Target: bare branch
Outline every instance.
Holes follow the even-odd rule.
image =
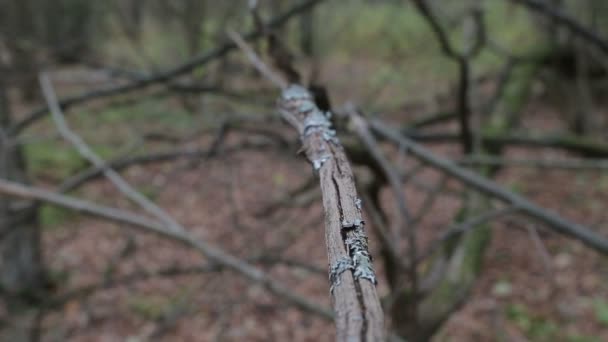
[[[171,161],[179,159],[205,160],[217,156],[218,151],[224,142],[224,138],[228,130],[235,129],[238,123],[228,119],[220,128],[215,138],[208,148],[178,148],[171,150],[132,156],[119,157],[106,162],[106,167],[119,171],[132,166]],[[257,129],[263,131],[265,137],[269,137],[277,141],[274,144],[266,141],[246,140],[240,143],[228,146],[222,148],[222,156],[232,153],[244,150],[262,150],[269,149],[273,147],[284,148],[289,144],[283,137],[277,134],[272,135],[270,131]],[[103,175],[103,168],[93,166],[66,179],[59,187],[57,191],[63,193],[71,191],[81,186],[87,182],[95,179]],[[243,129],[249,131],[249,129]]]
[[[591,43],[604,53],[608,55],[608,41],[604,39],[591,29],[584,26],[566,14],[555,9],[541,1],[535,0],[511,0],[521,4],[532,10],[540,13],[551,18],[557,22],[565,26],[569,30],[584,39],[588,42]]]
[[[326,240],[330,265],[330,277],[334,309],[336,316],[338,341],[362,340],[369,341],[378,341],[383,339],[383,313],[375,287],[376,279],[367,245],[367,238],[364,231],[361,209],[356,192],[352,171],[343,149],[336,137],[326,116],[314,104],[312,95],[302,86],[292,85],[284,90],[279,101],[279,109],[283,116],[298,132],[303,145],[303,150],[314,169],[319,174],[325,212]]]
[[[483,143],[489,145],[503,145],[532,147],[545,148],[543,147],[561,149],[589,157],[608,158],[608,145],[601,143],[601,142],[569,135],[549,135],[541,136],[517,134],[493,135],[484,134],[482,137]],[[423,133],[405,129],[404,134],[410,139],[421,142],[436,143],[454,142],[460,140],[460,135],[448,132]]]
[[[101,169],[103,174],[114,184],[119,191],[132,201],[148,212],[156,217],[167,226],[174,230],[184,230],[179,224],[163,210],[129,185],[117,172],[112,169],[107,167],[106,163],[86,144],[82,138],[70,130],[59,105],[48,76],[44,72],[40,76],[40,82],[44,96],[47,102],[54,122],[60,134],[69,142],[74,146],[80,155],[91,163],[96,167]]]
[[[565,160],[533,159],[514,159],[504,158],[482,155],[473,155],[457,161],[459,164],[466,165],[478,165],[501,166],[530,167],[554,169],[573,170],[573,171],[586,170],[608,170],[608,160],[604,159],[595,160],[591,159]]]
[[[356,191],[353,174],[343,148],[339,142],[328,118],[331,113],[324,113],[317,106],[311,93],[300,85],[290,85],[285,88],[284,83],[274,81],[283,90],[278,102],[278,107],[284,119],[292,125],[299,134],[303,150],[314,169],[319,175],[325,213],[326,241],[330,266],[330,289],[334,311],[336,315],[337,341],[379,341],[384,339],[383,313],[375,286],[377,281],[368,249],[361,208]],[[247,57],[260,72],[271,79],[275,78],[254,51],[245,44],[241,44]]]
[[[114,209],[81,203],[76,205],[76,209],[88,214],[111,214],[104,216],[107,218],[137,225],[142,228],[146,228],[164,236],[186,244],[196,249],[215,262],[237,271],[254,281],[262,283],[272,292],[291,301],[298,306],[329,318],[329,313],[304,299],[292,293],[288,289],[273,281],[262,272],[243,261],[217,248],[197,240],[189,234],[187,230],[164,211],[135,190],[117,173],[113,170],[108,168],[103,160],[96,155],[86,144],[82,139],[71,131],[65,122],[48,79],[45,75],[41,75],[41,82],[44,94],[48,102],[52,114],[60,133],[76,147],[80,153],[97,167],[103,169],[103,173],[118,187],[121,192],[143,208],[159,218],[163,223],[162,225],[141,217]],[[45,194],[47,200],[56,200],[55,204],[71,204],[73,208],[76,200],[67,200],[60,195],[50,194]],[[43,195],[43,193],[30,192],[22,188],[15,193],[23,195]],[[16,189],[14,184],[12,190]]]
[[[600,235],[589,228],[569,221],[548,210],[538,206],[522,196],[508,190],[490,180],[461,167],[450,161],[437,156],[430,151],[411,140],[402,136],[396,131],[377,120],[370,121],[370,126],[375,133],[398,144],[405,144],[411,154],[438,169],[456,178],[480,192],[515,206],[523,213],[546,224],[557,232],[578,240],[593,249],[603,254],[608,254],[608,239]]]
[[[151,219],[119,209],[99,205],[87,201],[16,183],[0,179],[0,193],[16,197],[44,202],[87,215],[126,225],[167,238],[194,249],[214,262],[238,273],[252,281],[260,284],[277,296],[289,302],[295,306],[307,312],[315,314],[326,319],[332,319],[333,314],[321,306],[311,302],[307,299],[296,294],[289,288],[275,281],[263,272],[244,261],[206,242],[194,238],[187,230],[179,231],[170,230],[165,226]]]
[[[255,52],[244,40],[239,34],[234,31],[230,30],[227,33],[228,35],[233,41],[247,56],[249,60],[256,68],[262,74],[276,86],[281,89],[287,88],[288,84],[283,78],[273,71],[259,58]]]

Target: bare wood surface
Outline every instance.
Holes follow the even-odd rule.
[[[343,149],[337,138],[328,118],[329,113],[324,113],[317,108],[310,93],[303,86],[291,85],[283,90],[278,106],[283,116],[299,133],[305,155],[319,175],[325,213],[325,231],[330,269],[330,289],[335,316],[338,341],[384,341],[383,313],[376,289],[376,279],[367,245],[367,239],[362,218],[361,202],[357,195],[352,171]]]

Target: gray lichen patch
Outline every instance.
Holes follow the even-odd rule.
[[[363,209],[362,208],[362,200],[360,198],[356,198],[355,203],[355,207],[359,210]]]
[[[336,131],[332,129],[328,128],[327,128],[322,131],[323,136],[323,139],[328,142],[331,142],[335,144],[339,144],[339,141],[336,135]]]
[[[319,110],[316,107],[311,101],[306,101],[301,104],[299,108],[300,112],[302,112],[302,108],[307,109],[309,104],[315,110],[306,116],[304,122],[303,135],[307,136],[313,132],[320,131],[329,135],[335,135],[335,131],[331,127],[331,123],[323,113]],[[304,105],[305,102],[308,105]]]
[[[361,278],[366,279],[373,283],[373,284],[377,284],[377,281],[371,260],[371,258],[368,253],[359,252],[355,252],[353,256],[354,268],[354,274],[355,278]]]
[[[283,90],[282,94],[282,98],[284,101],[307,100],[312,100],[312,98],[308,90],[300,85],[292,84],[284,90]]]
[[[337,260],[330,268],[329,278],[330,282],[330,292],[333,293],[334,289],[342,283],[340,278],[342,273],[348,270],[354,270],[353,262],[349,257],[344,257]]]
[[[352,259],[354,270],[354,275],[357,279],[361,278],[366,279],[375,284],[377,284],[377,280],[373,268],[371,256],[368,251],[368,247],[367,238],[364,233],[362,225],[352,231],[350,235],[345,242]]]
[[[314,171],[319,171],[326,161],[330,159],[332,155],[328,143],[339,144],[336,134],[329,119],[331,118],[331,113],[321,111],[316,105],[313,98],[308,90],[298,85],[292,85],[283,91],[279,107],[288,114],[286,119],[293,123],[298,128],[301,140],[308,143],[306,150],[307,156],[313,167]],[[318,139],[319,136],[322,140]]]

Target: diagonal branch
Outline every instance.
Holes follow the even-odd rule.
[[[601,37],[591,29],[584,26],[566,14],[549,6],[545,3],[537,0],[511,0],[525,6],[531,10],[541,13],[543,15],[547,16],[566,27],[570,31],[584,39],[595,46],[605,54],[608,54],[608,40]]]
[[[96,167],[101,169],[104,176],[110,180],[117,188],[122,193],[128,198],[146,211],[155,216],[165,225],[173,230],[184,230],[179,224],[163,210],[135,189],[129,184],[115,171],[107,166],[105,161],[98,156],[84,141],[84,140],[70,129],[64,117],[47,74],[42,73],[40,76],[40,81],[43,93],[58,131],[64,138],[74,146],[80,155]]]
[[[20,198],[45,202],[53,205],[72,210],[79,213],[127,225],[174,241],[194,249],[215,263],[240,274],[252,281],[262,285],[273,294],[301,309],[327,319],[332,319],[332,313],[324,308],[295,293],[287,287],[275,281],[266,274],[248,263],[204,241],[198,240],[185,230],[181,231],[174,231],[159,223],[146,217],[122,210],[99,205],[88,201],[54,193],[49,191],[5,180],[0,179],[0,193]]]
[[[369,123],[373,131],[384,138],[389,140],[396,144],[402,144],[407,147],[410,153],[428,164],[448,174],[480,192],[515,206],[523,213],[532,218],[544,223],[559,233],[578,240],[589,247],[603,254],[608,254],[608,239],[585,226],[571,222],[550,211],[531,202],[524,197],[508,190],[496,183],[475,173],[463,168],[452,162],[436,155],[422,146],[409,139],[404,137],[397,131],[378,120],[374,120]]]
[[[330,280],[339,341],[382,341],[383,331],[383,313],[375,287],[376,279],[367,245],[367,237],[365,233],[360,203],[357,195],[351,168],[341,145],[337,139],[328,119],[314,104],[312,96],[305,88],[296,85],[292,85],[284,90],[279,101],[279,109],[283,116],[299,133],[305,154],[315,170],[319,175],[325,213],[326,241],[330,266]]]

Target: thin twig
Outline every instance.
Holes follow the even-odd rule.
[[[288,85],[287,81],[286,81],[280,76],[269,68],[267,64],[262,61],[251,47],[245,41],[238,33],[232,30],[228,30],[227,33],[232,40],[246,55],[250,62],[256,69],[276,86],[281,89],[285,89]]]
[[[106,162],[97,155],[86,143],[82,138],[70,129],[66,121],[59,105],[51,83],[46,73],[41,73],[39,77],[43,93],[46,100],[54,122],[60,134],[69,142],[74,146],[80,155],[96,167],[101,169],[104,176],[110,180],[122,194],[146,211],[159,219],[166,226],[175,231],[183,230],[183,227],[162,209],[136,190],[129,184],[115,171],[107,166]]]

